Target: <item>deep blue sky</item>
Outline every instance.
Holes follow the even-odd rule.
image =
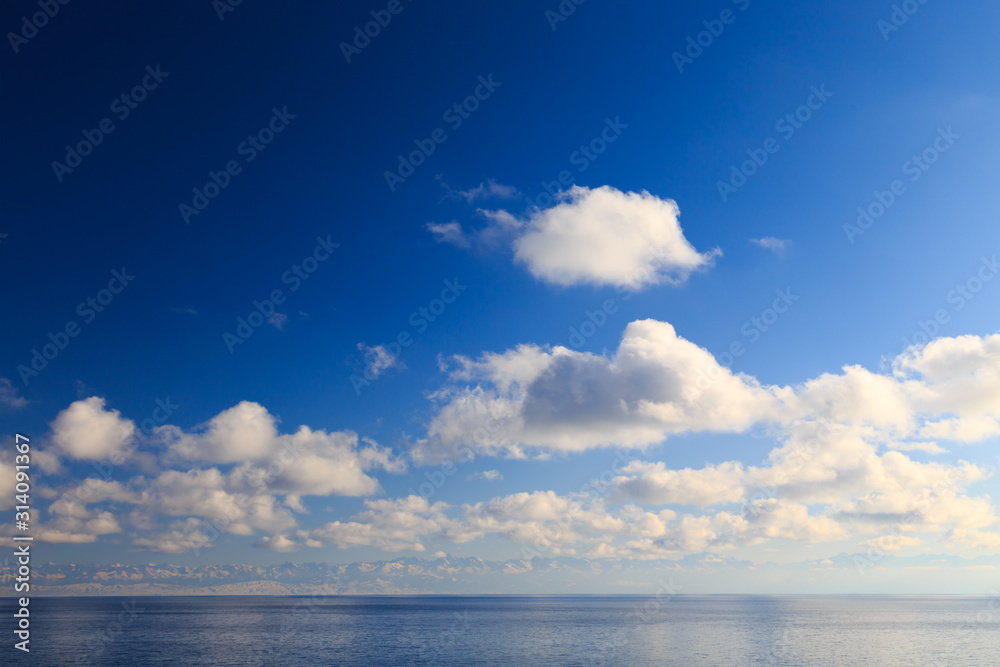
[[[545,14],[556,2],[433,3],[402,1],[403,10],[348,64],[338,46],[386,3],[244,2],[220,21],[210,1],[161,5],[69,3],[15,54],[5,39],[0,56],[6,103],[3,108],[5,213],[0,222],[5,311],[0,376],[9,378],[29,404],[0,413],[5,429],[45,436],[51,421],[74,400],[96,395],[138,424],[164,396],[181,406],[169,422],[188,430],[243,400],[258,402],[281,419],[281,429],[353,430],[405,454],[411,441],[423,437],[434,410],[426,395],[445,384],[437,358],[502,351],[523,343],[567,345],[569,329],[616,292],[610,287],[548,285],[511,261],[509,249],[461,249],[435,241],[425,225],[456,221],[469,230],[485,225],[476,207],[524,211],[524,198],[469,204],[449,198],[441,180],[457,192],[493,178],[532,199],[565,168],[581,186],[640,191],[678,202],[685,237],[698,251],[722,250],[712,269],[694,273],[683,286],[657,285],[631,297],[582,349],[612,354],[628,321],[649,318],[671,322],[678,334],[717,355],[743,336],[740,328],[772,303],[776,289],[789,288],[802,299],[732,367],[767,384],[792,385],[854,363],[875,372],[937,308],[952,314],[941,335],[995,333],[1000,284],[988,284],[963,310],[953,313],[945,295],[1000,249],[995,198],[998,148],[997,5],[985,1],[929,2],[885,40],[877,24],[892,13],[892,3],[694,3],[583,3],[553,31]],[[477,460],[468,471],[496,468],[506,477],[484,491],[465,481],[447,486],[436,499],[458,504],[531,489],[572,490],[608,465],[612,449],[536,462]],[[362,366],[357,345],[388,343],[455,277],[469,289],[402,354],[405,370],[390,371],[357,396],[348,378]],[[282,330],[265,324],[231,355],[221,338],[300,261],[327,235],[341,247],[279,309],[290,317]],[[27,387],[16,370],[56,331],[123,266],[137,278]],[[733,460],[758,465],[775,443],[748,435],[694,434],[651,450],[672,468]],[[296,118],[202,213],[185,224],[177,208],[238,153],[237,146],[284,107]],[[391,193],[382,174],[439,126],[444,112],[490,75],[502,85],[402,184]],[[875,225],[851,244],[842,228],[898,177],[908,190]],[[117,128],[60,183],[50,164],[108,116]],[[773,136],[781,148],[725,202],[716,184]],[[727,8],[736,19],[680,74],[672,56]],[[917,182],[907,181],[902,164],[931,145],[943,127],[961,136]],[[583,173],[570,162],[573,152],[599,135],[609,117],[629,126]],[[170,75],[122,121],[108,107],[158,65]],[[774,125],[821,85],[833,95],[788,139]],[[311,509],[333,508],[332,515],[304,519],[308,526],[357,513],[361,498],[306,499]],[[109,557],[101,539],[90,545],[52,545],[50,559]],[[413,466],[405,476],[378,475],[387,497],[403,495],[424,473]],[[36,5],[22,0],[6,7],[0,28],[15,31]],[[749,241],[768,236],[790,242],[774,253]],[[233,557],[272,560],[266,552],[239,556],[239,540],[223,547]]]

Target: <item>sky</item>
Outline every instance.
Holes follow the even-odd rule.
[[[6,213],[0,222],[0,258],[7,322],[2,331],[0,509],[14,512],[14,433],[31,438],[31,527],[43,559],[57,563],[342,563],[399,557],[584,558],[612,563],[718,557],[754,563],[809,563],[841,554],[914,557],[941,554],[969,563],[1000,550],[996,471],[1000,430],[999,237],[995,193],[998,100],[996,6],[986,2],[769,5],[752,0],[687,3],[510,2],[434,6],[419,2],[269,3],[204,1],[167,7],[66,5],[20,2],[5,8],[3,55]],[[985,593],[997,575],[977,565],[956,566],[956,586]],[[921,572],[895,585],[922,591]],[[747,568],[730,576],[735,587],[755,576]]]

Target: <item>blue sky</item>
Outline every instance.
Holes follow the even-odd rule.
[[[243,3],[220,15],[210,1],[163,8],[68,5],[5,54],[7,212],[0,228],[8,323],[3,332],[3,431],[29,433],[37,444],[36,519],[48,561],[201,562],[347,561],[430,553],[516,557],[541,534],[545,553],[617,559],[673,558],[704,551],[757,560],[818,558],[858,550],[903,515],[907,537],[893,552],[978,555],[1000,546],[990,495],[996,496],[997,312],[1000,282],[989,282],[1000,245],[993,192],[997,149],[996,6],[983,2],[921,5],[892,31],[894,4],[821,7],[738,2],[611,5],[585,1],[557,21],[558,3],[465,4],[444,9],[403,0],[387,15],[387,4]],[[823,496],[790,486],[763,501],[776,522],[756,529],[749,471],[826,419],[836,431],[806,469],[844,483]],[[290,467],[315,472],[271,483],[254,497],[262,512],[204,545],[201,526],[216,515],[191,489],[237,494],[302,425],[322,433]],[[105,481],[102,500],[71,509],[57,503],[113,452],[127,452]],[[717,395],[680,400],[697,374],[736,343],[743,345]],[[911,522],[914,498],[960,460],[970,463],[951,495]],[[405,500],[441,468],[442,450],[463,446],[474,452],[427,500]],[[223,338],[276,290],[282,290],[278,312],[238,345]],[[70,173],[53,166],[106,119],[115,126]],[[81,329],[37,375],[28,373],[33,354],[72,321]],[[109,286],[114,270],[135,276],[92,320],[77,306]],[[621,453],[631,466],[599,498],[578,492]],[[344,48],[373,16],[392,17],[348,62]],[[431,145],[404,182],[386,183],[402,156]],[[131,437],[167,398],[176,407],[150,436]],[[213,175],[224,186],[197,215],[183,214]],[[571,333],[610,302],[606,322],[576,346]],[[474,441],[486,405],[509,415],[503,425]],[[933,318],[935,343],[892,362]],[[37,6],[24,2],[6,12],[5,31],[17,31]],[[894,199],[867,229],[851,231],[860,214]],[[576,514],[581,522],[560,535],[544,517]],[[432,321],[422,314],[444,291],[453,298]],[[146,81],[133,110],[113,102]],[[394,357],[387,346],[402,334],[413,341]],[[705,466],[738,466],[716,480]],[[858,522],[864,505],[884,522]],[[668,472],[698,470],[687,482]]]

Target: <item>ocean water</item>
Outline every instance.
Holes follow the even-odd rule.
[[[288,665],[588,665],[887,666],[994,667],[1000,664],[1000,605],[995,598],[954,596],[675,596],[656,598],[637,596],[473,596],[32,598],[30,654],[13,649],[13,598],[0,599],[4,644],[0,649],[1,665]]]

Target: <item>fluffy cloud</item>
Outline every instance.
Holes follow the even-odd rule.
[[[1000,549],[1000,533],[959,528],[949,532],[948,537],[949,541],[953,544],[962,547],[976,549],[988,549],[994,551]]]
[[[260,404],[245,401],[218,414],[193,432],[187,433],[174,426],[165,426],[157,429],[157,435],[177,458],[192,461],[202,460],[224,463],[262,459],[274,453],[278,435],[274,417]]]
[[[458,357],[459,368],[450,375],[453,381],[477,382],[475,386],[453,387],[435,395],[443,404],[428,429],[428,437],[416,444],[412,455],[420,462],[431,462],[447,456],[463,446],[482,453],[521,457],[531,450],[578,451],[604,446],[641,447],[662,441],[667,435],[697,430],[742,431],[776,409],[776,392],[763,388],[750,377],[734,374],[719,364],[710,353],[678,335],[669,323],[647,320],[630,323],[613,358],[556,347],[522,346],[502,354],[487,354],[476,361]]]
[[[405,464],[393,456],[391,451],[370,440],[362,440],[352,431],[337,432],[315,431],[306,426],[291,434],[279,434],[275,417],[258,403],[242,402],[236,406],[224,411],[193,431],[187,432],[172,426],[158,427],[156,434],[158,441],[167,447],[170,461],[204,461],[221,464],[243,462],[233,470],[231,476],[236,484],[246,489],[259,489],[265,487],[277,494],[312,495],[370,495],[381,489],[376,479],[366,473],[378,468],[395,473],[405,471]]]
[[[894,375],[901,382],[910,381],[920,390],[913,392],[915,406],[919,411],[935,415],[952,414],[962,419],[974,418],[975,430],[987,431],[985,438],[996,434],[995,427],[984,427],[986,418],[993,421],[1000,417],[1000,333],[982,337],[969,335],[950,338],[939,338],[922,347],[914,346],[898,357],[893,364]],[[950,419],[949,428],[961,433],[967,432],[962,425]]]
[[[407,466],[390,449],[348,431],[330,432],[303,427],[281,434],[277,419],[257,403],[242,402],[191,430],[162,425],[146,445],[160,448],[163,468],[148,476],[73,484],[54,497],[39,528],[47,541],[84,542],[127,531],[133,547],[174,552],[210,546],[219,533],[256,537],[255,545],[281,552],[324,545],[422,551],[439,541],[460,544],[498,538],[523,547],[526,556],[582,553],[599,558],[661,558],[692,551],[728,549],[770,541],[826,542],[853,539],[888,550],[944,540],[953,549],[994,548],[999,522],[990,498],[973,492],[993,471],[968,461],[925,460],[945,452],[927,438],[978,443],[995,437],[1000,411],[1000,336],[943,338],[897,357],[888,375],[851,365],[792,386],[769,386],[721,366],[707,351],[679,336],[669,323],[647,320],[629,323],[616,352],[602,355],[531,345],[445,363],[449,383],[431,396],[437,406],[424,436],[410,452],[417,463],[436,463],[459,452],[508,457],[555,456],[601,447],[646,448],[686,432],[756,433],[776,440],[762,462],[724,461],[676,470],[657,460],[629,460],[622,451],[597,495],[530,490],[455,507],[417,497],[366,500],[364,512],[317,527],[300,527],[303,496],[370,496],[381,489],[371,471],[404,472]],[[74,403],[53,421],[52,452],[88,460],[118,451],[134,436],[135,426],[96,397]]]
[[[555,285],[611,285],[634,289],[665,283],[682,284],[692,272],[710,267],[720,252],[717,248],[700,254],[685,237],[678,220],[680,213],[674,200],[660,198],[647,192],[623,192],[609,186],[594,188],[574,186],[555,196],[556,203],[547,209],[530,208],[519,217],[503,209],[477,211],[488,223],[479,229],[467,233],[458,222],[428,223],[426,227],[438,243],[449,243],[457,247],[512,248],[516,262],[522,264],[538,279]],[[517,192],[492,183],[454,196],[470,202],[489,196],[512,196]]]
[[[617,492],[625,497],[632,498],[646,504],[685,504],[703,506],[742,502],[746,496],[744,485],[745,473],[740,463],[730,462],[695,470],[689,468],[680,470],[668,469],[662,461],[653,463],[634,461],[623,468],[623,475],[614,480]]]
[[[105,399],[97,397],[91,397],[73,403],[58,415],[51,425],[52,433],[52,442],[65,456],[82,460],[105,460],[115,455],[121,455],[129,449],[137,432],[135,424],[130,420],[123,418],[118,410],[105,410]]]
[[[205,532],[203,522],[195,518],[185,520],[171,522],[168,529],[137,537],[132,540],[132,545],[138,549],[161,553],[179,554],[211,547],[213,538]]]
[[[679,210],[674,201],[661,199],[647,192],[622,192],[607,185],[594,189],[575,186],[559,195],[559,203],[547,209],[539,209],[532,212],[523,233],[514,243],[515,259],[525,265],[533,275],[544,281],[560,285],[620,285],[636,289],[654,284],[683,282],[691,272],[709,266],[718,252],[698,253],[684,236],[678,220]]]
[[[324,543],[343,548],[358,546],[371,546],[390,551],[409,549],[420,551],[426,550],[420,538],[441,531],[449,523],[444,513],[448,506],[440,502],[431,504],[428,500],[417,495],[393,500],[365,500],[366,510],[349,522],[334,521],[316,530],[302,532],[298,535],[313,547]]]
[[[237,467],[231,474],[249,489],[265,487],[275,493],[289,493],[297,495],[335,495],[356,496],[371,495],[381,490],[378,481],[365,472],[375,468],[398,472],[405,470],[404,463],[391,457],[391,451],[372,442],[360,449],[358,435],[348,432],[332,433],[313,431],[303,425],[296,433],[279,437],[280,450],[267,466],[247,463]]]
[[[859,366],[846,366],[838,373],[827,373],[793,386],[763,386],[755,378],[730,372],[706,350],[679,336],[669,323],[643,319],[628,324],[614,355],[600,355],[563,348],[522,345],[502,353],[486,353],[475,359],[456,357],[446,386],[431,396],[439,405],[423,439],[417,442],[412,455],[419,462],[433,462],[464,448],[480,453],[515,457],[607,447],[641,448],[684,432],[745,432],[756,426],[770,429],[782,439],[794,437],[798,429],[822,426],[856,442],[842,445],[847,449],[879,444],[898,450],[944,451],[928,438],[976,443],[1000,435],[1000,335],[937,340],[924,348],[913,348],[895,360],[891,375],[872,372]]]
[[[940,339],[923,348],[912,348],[895,361],[891,374],[880,374],[852,365],[793,386],[764,386],[750,377],[731,373],[703,349],[678,336],[669,324],[649,320],[630,323],[615,354],[607,356],[527,345],[473,359],[458,357],[449,371],[450,383],[432,396],[439,406],[428,427],[428,437],[414,444],[413,458],[428,464],[463,450],[481,455],[516,457],[557,455],[597,447],[640,448],[686,431],[745,432],[757,427],[778,440],[762,465],[750,465],[737,461],[708,464],[702,468],[671,469],[665,462],[641,461],[612,465],[611,500],[648,504],[717,507],[715,513],[687,516],[627,542],[593,547],[591,554],[647,558],[680,551],[759,543],[771,539],[822,541],[896,530],[954,535],[953,544],[988,544],[999,521],[989,497],[969,495],[970,488],[991,476],[991,469],[961,460],[951,463],[917,461],[905,452],[947,453],[926,437],[978,442],[994,437],[1000,402],[1000,336]],[[541,535],[537,517],[522,513],[508,520],[501,504],[474,506],[441,533],[455,542],[496,533],[514,540],[555,545],[586,544],[589,533],[578,520]],[[528,496],[523,501],[567,519],[581,512],[573,499]],[[620,537],[631,534],[629,526],[607,519],[606,533]],[[736,514],[725,506],[742,505]]]
[[[304,511],[303,496],[365,496],[381,491],[378,480],[369,473],[377,469],[399,474],[407,469],[404,461],[374,441],[351,432],[328,432],[301,426],[295,433],[279,434],[277,419],[258,403],[242,402],[189,431],[170,425],[156,427],[152,438],[139,444],[161,451],[161,463],[169,467],[150,477],[137,476],[125,481],[91,478],[61,490],[49,506],[41,539],[53,542],[89,542],[104,534],[123,530],[111,517],[121,517],[133,531],[133,546],[173,553],[209,545],[220,532],[247,536],[262,533],[272,536],[260,544],[285,551],[290,546],[286,539],[277,539],[285,531],[297,529],[295,513]],[[134,443],[135,425],[115,411],[106,409],[103,400],[95,397],[74,403],[52,422],[54,451],[75,459],[102,459]],[[217,467],[192,467],[192,463],[214,463]],[[175,519],[164,527],[159,520],[164,517]]]
[[[38,528],[37,536],[40,541],[60,543],[94,543],[99,536],[120,532],[121,528],[116,518],[110,512],[102,511],[89,518],[80,518],[69,516],[61,516],[54,520],[42,523]]]
[[[369,546],[389,551],[426,550],[425,539],[441,540],[460,544],[495,536],[521,546],[522,556],[573,554],[583,546],[591,558],[661,558],[675,553],[698,551],[708,548],[721,549],[779,539],[821,542],[843,538],[847,531],[827,515],[811,515],[806,506],[783,499],[755,500],[742,515],[725,512],[702,516],[686,515],[679,517],[669,508],[654,513],[633,505],[610,509],[602,499],[579,494],[562,496],[552,491],[521,492],[455,508],[414,496],[394,500],[366,501],[367,510],[345,522],[336,521],[318,530],[300,532],[298,537],[314,546],[333,544],[340,547]]]

